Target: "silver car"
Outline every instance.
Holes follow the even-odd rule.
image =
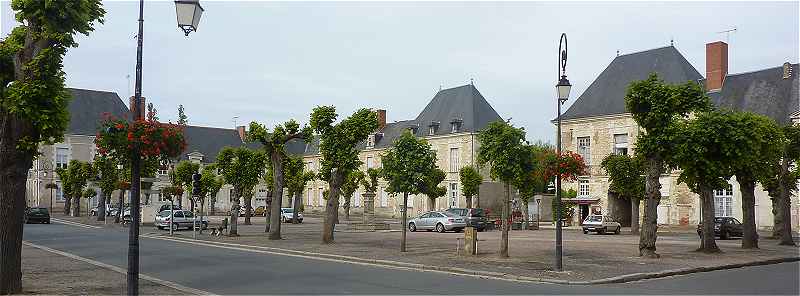
[[[413,232],[417,230],[426,230],[430,231],[435,230],[438,232],[442,233],[450,230],[458,232],[462,230],[466,227],[466,223],[463,217],[447,212],[433,211],[424,213],[418,217],[410,220],[408,224],[409,230]]]
[[[171,226],[174,231],[183,228],[192,229],[193,222],[196,222],[196,227],[202,227],[202,229],[207,229],[209,221],[207,217],[199,218],[195,220],[194,214],[190,211],[180,210],[175,210],[173,215],[170,210],[163,210],[155,218],[154,224],[159,229],[170,228],[170,220],[173,219]]]

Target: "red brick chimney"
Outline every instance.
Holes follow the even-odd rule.
[[[236,129],[240,138],[243,142],[246,140],[246,127],[244,126],[237,126]]]
[[[719,41],[706,44],[706,91],[720,90],[722,87],[726,76],[728,72],[728,44],[722,41]]]
[[[381,109],[377,109],[376,112],[378,120],[378,130],[382,130],[386,125],[386,110]]]
[[[142,120],[145,118],[146,114],[146,98],[142,96],[141,101],[140,108],[141,112],[141,116],[137,119]],[[136,97],[132,96],[129,99],[129,106],[131,117],[132,118],[134,118],[136,113],[136,107],[134,102]]]

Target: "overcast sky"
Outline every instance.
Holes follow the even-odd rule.
[[[415,118],[441,86],[448,88],[467,84],[471,80],[500,115],[527,129],[529,140],[554,141],[554,128],[548,121],[555,117],[556,54],[560,32],[567,32],[569,43],[568,77],[574,86],[569,106],[614,58],[617,50],[624,54],[670,45],[670,39],[700,73],[705,73],[705,43],[730,39],[730,74],[775,67],[787,61],[798,63],[799,26],[798,1],[774,3],[730,2],[689,3],[599,2],[487,2],[243,2],[203,0],[204,13],[198,31],[185,38],[177,26],[173,1],[145,2],[143,95],[157,106],[162,120],[175,120],[177,104],[184,104],[190,124],[231,128],[237,115],[239,125],[254,120],[271,124],[294,118],[307,123],[310,110],[316,105],[334,105],[343,117],[362,107],[387,109],[388,122]],[[106,20],[88,37],[79,37],[80,47],[70,50],[64,61],[68,87],[114,91],[124,98],[132,94],[135,63],[138,2],[105,2]],[[15,25],[8,1],[2,1],[2,37]],[[735,34],[717,33],[736,27]]]

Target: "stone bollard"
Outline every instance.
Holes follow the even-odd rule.
[[[478,240],[477,233],[477,229],[473,227],[466,227],[464,230],[465,238],[464,236],[464,241],[466,254],[471,255],[477,255],[477,244]]]

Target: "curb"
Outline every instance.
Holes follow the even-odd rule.
[[[800,261],[800,257],[791,257],[722,265],[718,266],[708,266],[674,269],[655,272],[634,273],[613,277],[584,281],[574,281],[545,278],[530,277],[498,272],[465,269],[456,267],[432,266],[423,264],[377,259],[368,259],[350,256],[302,251],[271,247],[202,240],[187,238],[158,235],[142,235],[143,237],[188,242],[193,242],[232,247],[240,247],[260,249],[276,253],[283,253],[289,255],[297,255],[316,258],[374,265],[388,267],[392,267],[422,271],[432,271],[471,276],[482,278],[533,283],[544,283],[570,285],[588,285],[622,283],[680,275],[729,269],[753,266],[757,266]]]

